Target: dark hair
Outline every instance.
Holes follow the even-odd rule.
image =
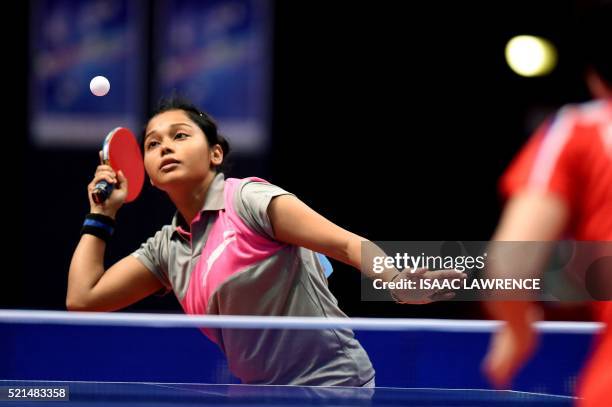
[[[610,42],[612,38],[612,0],[577,0],[577,16],[578,24],[576,24],[579,50],[585,67],[592,68],[610,86],[612,86],[612,53],[610,47]]]
[[[188,115],[189,119],[198,125],[205,135],[210,147],[219,144],[223,152],[224,158],[222,163],[214,168],[219,172],[223,172],[226,168],[226,159],[230,152],[230,146],[225,137],[218,133],[217,125],[214,119],[207,113],[198,109],[191,101],[183,97],[173,94],[172,96],[160,99],[156,108],[152,113],[149,120],[155,116],[162,113],[173,110],[182,110]],[[144,138],[146,130],[146,125],[141,138],[141,147],[144,154]]]

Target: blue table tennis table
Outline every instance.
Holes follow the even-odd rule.
[[[149,406],[157,407],[168,406],[215,405],[232,406],[288,406],[295,407],[316,405],[321,406],[512,406],[516,405],[559,406],[570,406],[576,401],[573,397],[511,391],[448,389],[431,389],[380,387],[375,388],[250,385],[232,384],[228,385],[208,384],[105,382],[20,381],[1,380],[0,405],[41,407],[46,406],[106,406],[110,407]],[[50,401],[39,398],[35,401],[28,401],[22,398],[7,402],[7,388],[63,388],[67,389],[67,401]]]

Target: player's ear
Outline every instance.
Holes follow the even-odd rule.
[[[211,149],[210,155],[211,161],[211,163],[215,165],[216,166],[220,165],[223,161],[223,151],[220,145],[216,143]]]

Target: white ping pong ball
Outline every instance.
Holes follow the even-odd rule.
[[[105,96],[109,92],[110,88],[110,83],[106,77],[102,76],[96,76],[91,80],[90,85],[90,89],[93,94],[97,96]]]

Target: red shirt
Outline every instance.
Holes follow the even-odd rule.
[[[501,192],[507,197],[526,189],[550,192],[562,198],[569,206],[571,213],[567,234],[578,240],[612,240],[612,99],[604,101],[600,100],[580,105],[573,105],[562,108],[556,115],[541,126],[514,160],[502,178],[500,184]]]

